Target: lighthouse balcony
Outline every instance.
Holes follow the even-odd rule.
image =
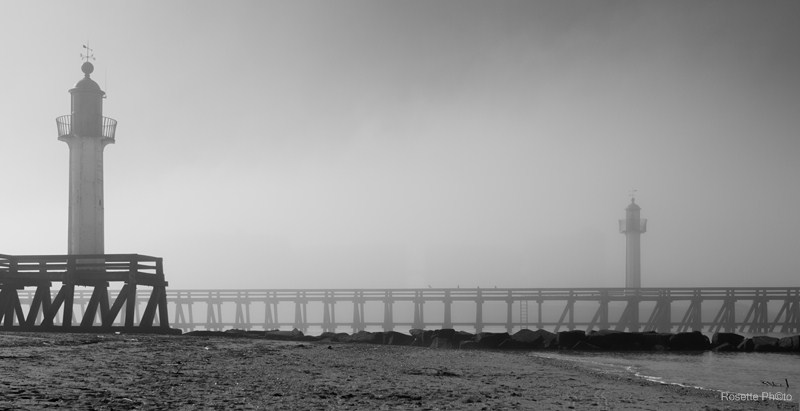
[[[100,128],[100,137],[107,139],[114,140],[117,123],[117,121],[111,118],[106,117],[102,117]],[[56,118],[59,139],[73,135],[72,128],[72,115],[65,115]]]
[[[629,226],[628,221],[624,220],[619,220],[619,225],[620,233],[634,232],[645,233],[647,228],[647,219],[639,219],[637,228],[637,221],[633,220]]]

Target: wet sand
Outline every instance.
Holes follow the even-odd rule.
[[[543,410],[577,409],[582,410],[740,410],[797,409],[797,404],[777,401],[725,402],[716,393],[591,372],[569,363],[510,352],[435,349],[401,346],[282,341],[247,338],[182,336],[0,333],[0,409],[103,409],[107,410],[156,409],[277,409],[294,410],[359,409],[487,410],[508,409]]]

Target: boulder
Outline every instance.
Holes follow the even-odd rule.
[[[415,329],[411,329],[409,332],[414,339],[411,345],[426,347],[430,346],[432,337],[434,331],[430,330]]]
[[[464,340],[466,341],[461,341],[458,347],[460,349],[476,349],[480,348],[476,342],[472,340]]]
[[[349,340],[350,336],[349,334],[345,333],[323,332],[319,337],[319,341],[341,342],[345,342]]]
[[[282,340],[300,340],[305,336],[302,332],[295,328],[291,331],[284,331],[276,330],[264,331],[263,337],[267,339]]]
[[[716,346],[712,349],[712,351],[717,352],[731,352],[738,351],[737,345],[735,345],[726,342]]]
[[[572,348],[573,350],[586,351],[599,351],[602,349],[601,348],[595,345],[591,344],[586,341],[579,341],[579,342],[575,344]]]
[[[454,348],[453,340],[450,339],[444,336],[440,337],[433,337],[431,343],[430,348],[441,349],[449,349]]]
[[[412,336],[405,334],[393,331],[387,331],[383,332],[383,336],[382,343],[386,345],[411,345],[415,339]]]
[[[549,348],[553,347],[558,335],[551,332],[541,329],[534,331],[527,329],[522,329],[511,336],[511,340],[515,343],[514,346],[518,348],[526,348],[530,349],[543,348]]]
[[[458,336],[457,332],[453,329],[442,329],[433,331],[431,338],[431,348],[451,348],[458,347]]]
[[[464,331],[458,331],[456,334],[455,339],[459,344],[464,341],[474,341],[475,337],[475,334]]]
[[[383,344],[383,333],[379,332],[375,332],[375,333],[362,330],[355,333],[350,336],[349,342],[356,343],[381,344]]]
[[[750,352],[752,352],[754,348],[754,344],[752,338],[745,338],[737,347],[737,351]]]
[[[566,331],[558,332],[557,339],[557,345],[559,349],[570,349],[575,346],[578,342],[586,340],[586,336],[585,331],[581,330],[572,330],[570,331]]]
[[[642,333],[632,333],[608,330],[602,330],[600,331],[592,331],[587,335],[585,340],[587,343],[604,350],[622,351],[641,350],[645,348],[644,337]]]
[[[230,329],[223,332],[228,335],[247,337],[263,337],[264,333],[263,331],[255,331],[235,329]]]
[[[527,344],[518,342],[512,339],[513,338],[508,338],[500,343],[497,348],[503,350],[511,350],[530,349],[530,346]]]
[[[779,347],[779,339],[774,337],[764,336],[756,336],[752,338],[753,344],[753,351],[760,352],[773,352],[778,351]]]
[[[800,335],[796,335],[792,336],[786,337],[781,338],[778,344],[779,348],[783,351],[800,352]]]
[[[506,332],[501,333],[482,332],[475,334],[474,340],[480,348],[489,349],[495,349],[499,348],[500,344],[506,340],[510,339],[510,335]]]
[[[642,333],[642,347],[644,350],[663,351],[667,350],[669,346],[669,341],[672,335],[671,333],[665,333],[655,332],[651,331]]]
[[[334,341],[337,342],[344,342],[349,340],[350,338],[350,334],[343,332],[339,332],[341,333],[335,333],[334,336]]]
[[[711,343],[712,347],[716,347],[727,343],[735,348],[744,341],[745,337],[738,334],[732,333],[723,333],[717,332],[712,335]]]
[[[691,332],[685,332],[672,335],[669,339],[669,349],[675,351],[702,351],[710,349],[710,342],[707,336],[703,335],[700,331],[693,331]]]

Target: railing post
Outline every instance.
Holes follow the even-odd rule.
[[[392,297],[392,291],[386,289],[384,299],[384,315],[383,328],[386,332],[394,330],[393,313],[393,304],[394,300]]]
[[[452,329],[451,306],[452,300],[450,297],[450,290],[445,290],[443,301],[444,305],[444,314],[443,329]]]
[[[513,309],[512,311],[514,301],[512,297],[512,291],[508,289],[508,295],[506,299],[507,304],[506,327],[507,332],[510,334],[513,332],[513,316],[512,318]]]
[[[425,325],[424,320],[424,299],[422,295],[422,291],[415,291],[414,304],[414,319],[412,327],[418,329],[424,329]]]
[[[476,305],[476,321],[475,328],[477,334],[483,331],[483,304],[484,300],[482,297],[482,290],[478,288],[477,292]]]

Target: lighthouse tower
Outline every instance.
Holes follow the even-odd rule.
[[[640,237],[642,233],[646,232],[647,219],[640,219],[640,212],[641,208],[635,203],[635,198],[631,198],[631,202],[626,209],[626,220],[619,220],[620,226],[620,232],[626,235],[626,277],[625,288],[641,288],[641,266]]]
[[[69,167],[68,254],[104,254],[104,215],[103,192],[103,151],[106,145],[114,143],[116,120],[102,116],[102,104],[105,94],[90,76],[94,69],[89,54],[81,67],[84,76],[69,92],[71,96],[71,115],[57,117],[58,139],[68,144],[70,154]]]

